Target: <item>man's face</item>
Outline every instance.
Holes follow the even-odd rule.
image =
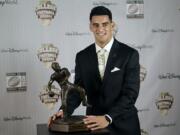
[[[96,43],[99,45],[101,46],[99,47],[104,47],[111,39],[113,35],[113,32],[114,24],[109,18],[107,15],[99,15],[101,16],[96,15],[98,16],[93,16],[90,23],[90,29],[93,33],[95,38]]]

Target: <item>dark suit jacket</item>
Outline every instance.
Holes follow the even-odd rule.
[[[139,61],[139,57],[138,52],[134,49],[124,44],[119,42],[115,39],[111,49],[109,55],[107,63],[103,80],[101,80],[98,68],[98,63],[96,51],[94,43],[78,53],[76,57],[75,76],[75,83],[83,87],[86,91],[88,102],[92,106],[87,108],[87,114],[94,115],[101,115],[108,114],[112,118],[113,122],[109,126],[110,132],[111,130],[112,135],[140,135],[140,131],[139,122],[137,114],[137,110],[134,105],[138,96],[140,83],[140,79],[139,74],[140,70]],[[71,106],[69,110],[73,111],[79,104],[81,102],[77,101],[75,102],[70,102]],[[111,72],[115,67],[119,68],[119,71]]]

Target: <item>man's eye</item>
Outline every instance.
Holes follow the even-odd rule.
[[[99,27],[99,24],[93,24],[94,27]]]
[[[109,23],[103,23],[103,27],[107,27]]]

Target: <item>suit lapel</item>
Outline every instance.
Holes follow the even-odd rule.
[[[114,42],[110,51],[106,66],[106,68],[104,73],[103,84],[106,79],[108,75],[109,76],[110,71],[112,67],[112,65],[116,59],[117,56],[116,51],[116,43]]]
[[[116,66],[117,65],[115,65],[118,59],[119,63],[122,59],[123,61],[123,51],[120,49],[121,45],[115,40],[117,39],[115,39],[111,49],[109,55],[107,62],[107,63],[104,75],[103,84],[106,84],[106,80],[107,81],[112,69],[112,68]]]

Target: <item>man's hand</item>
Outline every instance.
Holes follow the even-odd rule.
[[[87,128],[89,128],[91,130],[95,130],[105,128],[109,125],[109,123],[105,118],[105,116],[95,116],[91,115],[89,116],[85,116],[87,117],[83,120],[84,122],[87,126]]]
[[[49,128],[52,122],[58,118],[62,117],[61,118],[63,117],[63,111],[61,110],[59,111],[49,118],[48,123],[48,128]]]

